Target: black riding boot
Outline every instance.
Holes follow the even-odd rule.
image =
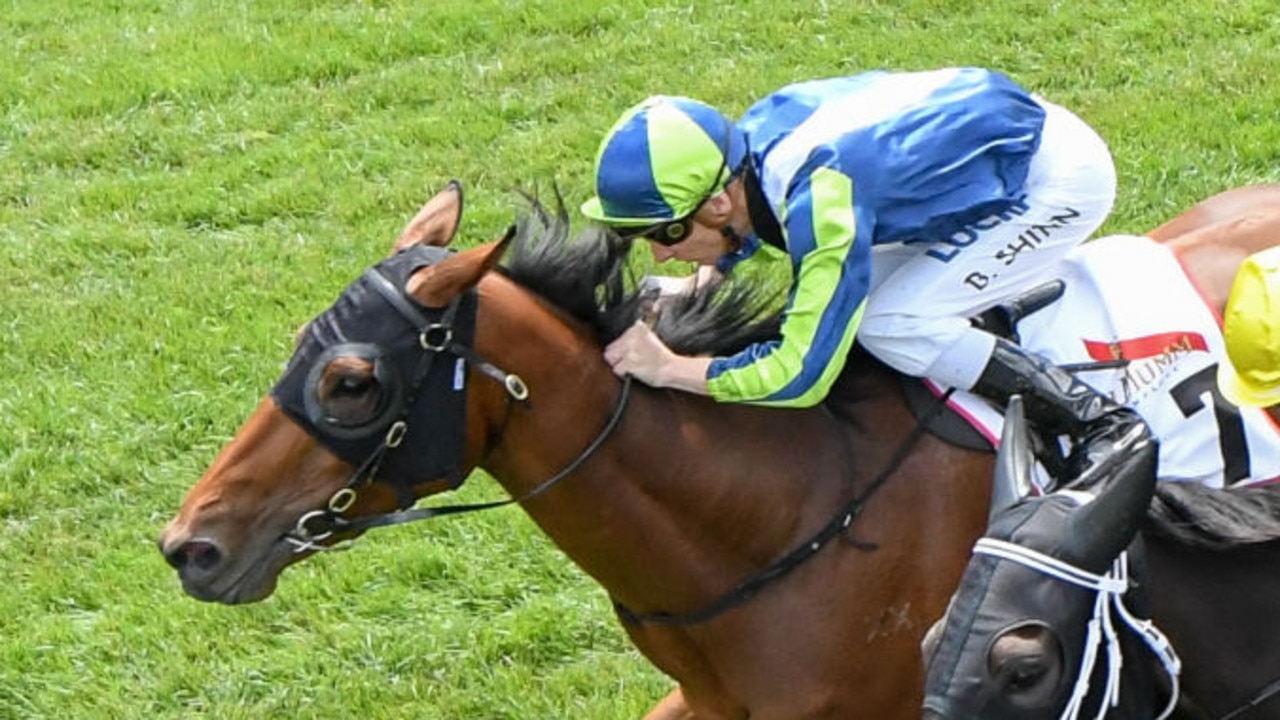
[[[1069,435],[1073,445],[1061,483],[1088,487],[1100,474],[1108,471],[1111,459],[1131,448],[1135,443],[1150,437],[1149,428],[1136,412],[1118,404],[1052,363],[1004,339],[998,340],[986,367],[972,389],[974,393],[1004,405],[1013,394],[1022,395],[1028,421],[1052,436]]]

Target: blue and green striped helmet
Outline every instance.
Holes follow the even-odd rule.
[[[709,105],[685,97],[653,96],[626,111],[602,140],[595,162],[596,196],[583,204],[582,211],[588,218],[616,227],[641,227],[690,216],[709,197],[720,191],[740,166],[746,149],[743,135],[735,124]]]

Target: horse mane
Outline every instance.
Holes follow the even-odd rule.
[[[731,354],[751,344],[778,338],[780,325],[778,293],[763,293],[748,283],[731,280],[703,285],[686,295],[665,299],[655,307],[653,296],[641,290],[641,275],[629,261],[633,242],[596,223],[572,237],[568,212],[557,189],[554,206],[549,208],[532,195],[521,193],[531,207],[517,218],[515,234],[501,269],[511,279],[592,328],[602,346],[614,339],[643,316],[669,347],[680,355]]]
[[[1280,539],[1280,485],[1249,486],[1220,489],[1208,488],[1198,483],[1182,482],[1161,482],[1156,484],[1156,491],[1148,516],[1147,532],[1187,546],[1218,550],[1267,542]]]

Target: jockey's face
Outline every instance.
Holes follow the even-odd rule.
[[[731,234],[725,234],[724,228],[733,225],[734,231],[740,235],[745,234],[742,230],[750,231],[749,222],[746,228],[740,229],[736,227],[736,208],[738,204],[735,199],[738,181],[733,181],[726,191],[707,199],[690,219],[691,227],[688,236],[678,243],[664,244],[650,240],[649,243],[656,261],[661,262],[673,259],[705,265],[713,265],[725,254],[735,249]]]

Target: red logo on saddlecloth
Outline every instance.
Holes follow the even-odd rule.
[[[1102,361],[1123,359],[1128,360],[1138,360],[1178,352],[1202,351],[1208,352],[1207,342],[1202,334],[1183,332],[1170,332],[1110,342],[1083,340],[1089,356],[1095,360]]]

